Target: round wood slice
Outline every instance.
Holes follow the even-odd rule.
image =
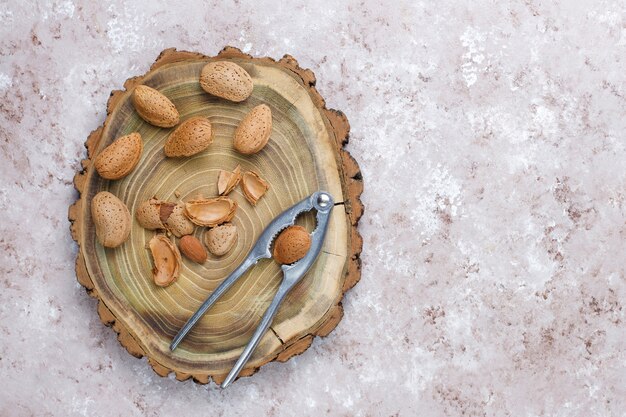
[[[300,68],[295,59],[287,55],[278,61],[268,58],[254,58],[228,46],[215,57],[170,49],[163,51],[146,75],[127,80],[122,91],[114,91],[108,102],[108,114],[103,126],[91,133],[86,143],[88,154],[73,182],[81,197],[68,209],[72,235],[79,246],[76,267],[77,279],[99,303],[98,312],[103,323],[114,328],[122,345],[135,357],[145,356],[158,374],[164,376],[173,371],[179,380],[191,378],[200,383],[221,382],[243,350],[274,295],[282,277],[279,266],[272,260],[262,260],[240,279],[217,304],[210,309],[173,353],[168,349],[171,340],[184,323],[220,283],[246,256],[262,230],[280,212],[317,190],[328,190],[336,201],[323,251],[308,274],[284,301],[270,328],[240,375],[250,375],[262,365],[275,359],[284,361],[308,348],[316,335],[326,336],[342,318],[342,295],[359,280],[362,241],[357,231],[357,223],[364,209],[359,199],[362,190],[362,179],[357,163],[343,148],[348,139],[349,124],[342,112],[326,109],[324,100],[315,89],[315,76],[310,70]],[[140,203],[154,196],[169,201],[188,200],[200,194],[206,197],[216,197],[218,170],[232,170],[239,164],[244,170],[254,170],[271,185],[267,194],[254,206],[247,202],[239,185],[230,195],[239,205],[234,221],[239,231],[239,238],[233,250],[221,258],[211,257],[201,266],[184,258],[179,279],[167,288],[156,287],[151,278],[152,260],[146,245],[155,232],[143,230],[134,218],[130,239],[118,248],[108,250],[98,243],[90,213],[90,201],[97,192],[107,190],[119,197],[133,214]],[[141,83],[156,88],[170,98],[179,110],[182,120],[199,115],[209,117],[215,131],[214,141],[207,150],[188,158],[173,159],[164,157],[163,146],[171,130],[153,127],[139,118],[130,100],[133,88]],[[242,66],[253,78],[254,92],[245,102],[234,103],[209,95],[200,88],[199,75],[203,65],[212,60],[230,60]],[[140,163],[130,175],[118,181],[103,180],[93,168],[94,157],[116,138],[134,131],[139,131],[145,144]],[[262,103],[269,104],[273,114],[273,129],[268,145],[258,154],[244,157],[233,150],[232,137],[237,124],[251,108]],[[310,230],[315,228],[313,213],[298,218],[298,223]],[[197,227],[194,235],[202,240],[206,229]]]

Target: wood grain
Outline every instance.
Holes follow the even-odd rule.
[[[316,335],[324,336],[333,330],[343,315],[341,303],[344,293],[360,279],[360,256],[362,241],[356,227],[364,209],[360,201],[362,178],[357,163],[343,148],[348,141],[349,125],[344,113],[326,109],[324,100],[315,89],[315,75],[309,70],[300,68],[294,58],[287,56],[278,61],[268,58],[254,58],[228,46],[214,57],[171,49],[163,51],[146,75],[127,80],[122,91],[113,91],[108,103],[108,114],[103,126],[92,132],[86,142],[87,156],[73,182],[81,197],[68,209],[72,236],[80,247],[76,263],[77,278],[91,296],[99,299],[98,313],[103,323],[114,328],[122,345],[135,357],[147,356],[156,374],[165,376],[174,371],[178,380],[193,378],[198,383],[221,382],[240,354],[274,295],[281,278],[279,266],[270,260],[261,262],[245,275],[200,321],[175,352],[168,351],[169,343],[180,327],[214,289],[244,258],[266,224],[284,209],[318,189],[328,190],[337,202],[322,253],[308,275],[286,298],[273,323],[241,375],[251,375],[262,365],[272,360],[285,361],[307,349]],[[133,214],[139,203],[153,196],[172,201],[191,199],[199,194],[209,197],[217,196],[217,177],[220,169],[232,170],[238,163],[245,170],[253,170],[270,183],[271,188],[255,207],[249,205],[238,186],[230,195],[240,206],[234,220],[240,232],[236,247],[223,258],[210,257],[204,266],[185,261],[179,280],[168,288],[158,288],[151,280],[151,258],[145,246],[154,233],[143,229],[134,221],[129,241],[116,249],[106,249],[97,243],[89,211],[89,201],[98,191],[107,190],[119,197]],[[182,120],[199,115],[209,117],[215,130],[215,141],[206,151],[188,158],[176,159],[164,158],[163,145],[171,130],[150,126],[139,118],[129,100],[133,87],[144,83],[164,93],[178,108]],[[198,80],[201,69],[209,60],[233,60],[249,72],[255,84],[252,96],[242,103],[232,103],[209,95],[201,90]],[[116,181],[102,180],[92,167],[93,158],[117,137],[138,130],[144,139],[144,152],[137,168],[126,178]],[[274,128],[268,145],[257,155],[244,156],[234,152],[231,139],[237,124],[251,108],[262,103],[272,108]],[[297,222],[310,230],[315,227],[313,215],[304,215]],[[205,228],[196,228],[195,235],[201,239]]]

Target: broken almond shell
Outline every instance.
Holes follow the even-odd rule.
[[[174,210],[176,206],[176,203],[166,202],[162,202],[159,207],[159,218],[162,223],[165,224]]]
[[[154,267],[152,271],[155,284],[162,287],[167,286],[174,282],[178,278],[181,261],[181,256],[177,247],[165,236],[161,234],[157,234],[149,241],[149,246],[154,262]]]
[[[259,175],[252,171],[248,171],[243,174],[241,183],[244,195],[249,202],[253,205],[256,205],[257,201],[266,193],[269,188],[269,184],[265,181],[259,177]]]
[[[189,220],[185,214],[185,203],[180,202],[174,206],[172,211],[165,222],[166,228],[170,231],[177,237],[179,237],[192,234],[196,226]]]
[[[135,217],[140,225],[142,227],[149,230],[164,229],[165,227],[162,218],[161,212],[168,210],[165,208],[173,204],[153,198],[152,199],[142,202],[135,212]]]
[[[239,183],[241,179],[241,167],[238,165],[232,172],[223,170],[220,171],[218,178],[218,195],[226,195],[230,193]]]
[[[190,201],[185,204],[185,214],[195,225],[213,227],[229,221],[233,218],[237,208],[237,203],[233,200],[227,197],[220,197],[210,199],[200,198]]]

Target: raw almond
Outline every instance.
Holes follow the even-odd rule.
[[[173,103],[164,95],[157,90],[144,85],[138,85],[133,92],[132,101],[134,106],[139,116],[147,122],[155,126],[160,127],[167,128],[175,126],[179,121],[179,113]]]
[[[259,152],[268,142],[272,129],[272,116],[270,108],[264,103],[253,108],[242,120],[235,131],[233,143],[235,149],[242,154],[253,154]]]
[[[238,204],[233,200],[227,197],[219,197],[210,199],[200,198],[190,201],[185,204],[185,213],[190,220],[197,225],[204,226],[213,227],[231,220],[234,216]]]
[[[131,217],[127,208],[123,202],[110,192],[103,191],[96,194],[93,198],[91,204],[91,213],[95,227],[96,235],[99,241],[103,246],[111,248],[117,247],[126,241],[130,235],[131,223]]]
[[[185,212],[185,207],[184,203],[180,202],[175,205],[172,211],[166,220],[165,223],[166,228],[172,232],[176,237],[179,237],[192,234],[196,226],[186,217]]]
[[[177,204],[176,203],[166,202],[162,202],[159,206],[159,217],[160,221],[164,224],[166,223],[173,212]]]
[[[179,247],[181,252],[188,258],[194,262],[201,264],[207,261],[207,253],[202,244],[198,239],[193,236],[188,235],[181,238],[179,243]]]
[[[227,195],[237,186],[241,179],[241,169],[239,165],[231,172],[223,170],[220,170],[218,178],[218,195]]]
[[[97,171],[102,178],[113,180],[122,178],[129,174],[136,166],[140,159],[143,149],[143,142],[140,134],[136,132],[120,137],[113,142],[102,151],[95,160],[94,165]]]
[[[269,184],[259,177],[257,173],[250,171],[243,173],[242,182],[242,187],[244,195],[249,202],[253,205],[256,205],[257,201],[266,193],[269,188]]]
[[[210,94],[236,102],[240,102],[248,98],[252,92],[253,88],[253,83],[249,74],[241,67],[233,62],[225,61],[217,61],[206,64],[201,71],[200,82],[201,88]]]
[[[205,117],[196,116],[186,120],[171,133],[166,142],[164,147],[165,155],[169,157],[182,157],[194,155],[206,149],[213,142],[213,132],[211,122]]]
[[[303,258],[311,247],[311,239],[310,235],[304,227],[300,226],[290,226],[281,232],[274,243],[273,257],[278,263],[285,264],[291,264]]]
[[[231,223],[225,223],[225,224],[212,228],[205,233],[205,243],[208,249],[213,255],[222,256],[231,250],[237,241],[238,237],[237,227]]]
[[[181,263],[181,256],[177,247],[165,236],[161,234],[157,234],[150,240],[149,245],[154,263],[154,267],[152,271],[154,281],[156,285],[164,287],[169,285],[175,281],[178,277]]]

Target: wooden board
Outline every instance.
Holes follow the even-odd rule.
[[[211,292],[244,258],[265,226],[284,209],[319,189],[330,191],[336,202],[322,253],[308,274],[284,301],[273,323],[241,375],[250,375],[270,360],[284,361],[308,348],[314,336],[326,336],[342,318],[341,298],[360,278],[360,255],[362,242],[356,227],[363,210],[359,197],[362,191],[362,179],[357,163],[343,148],[348,139],[349,125],[343,113],[328,109],[315,88],[315,77],[310,70],[300,68],[293,57],[287,56],[278,61],[268,58],[254,58],[228,46],[215,57],[170,49],[163,51],[146,75],[127,80],[122,91],[114,91],[109,99],[105,124],[90,134],[86,144],[88,154],[74,180],[80,198],[68,209],[72,236],[79,246],[76,267],[78,281],[99,301],[98,312],[103,323],[114,328],[122,345],[135,357],[145,356],[158,374],[164,376],[173,371],[179,380],[191,378],[200,383],[221,382],[240,354],[277,289],[281,276],[279,266],[271,260],[262,261],[252,269],[202,318],[174,353],[168,347],[174,335]],[[220,169],[233,169],[239,163],[244,170],[255,170],[272,185],[269,191],[254,208],[245,199],[239,187],[229,195],[240,204],[234,222],[240,231],[237,246],[223,258],[210,257],[202,266],[185,259],[179,280],[167,288],[156,287],[151,278],[152,261],[146,245],[155,232],[142,229],[134,219],[130,239],[117,249],[106,249],[97,242],[89,208],[90,199],[99,191],[107,190],[119,197],[133,214],[140,202],[153,196],[170,201],[187,200],[199,194],[209,197],[217,196],[217,176]],[[181,159],[164,158],[163,145],[171,129],[154,128],[139,118],[129,99],[134,87],[143,83],[160,90],[175,103],[183,120],[196,115],[207,116],[213,124],[215,139],[208,149],[192,157]],[[233,103],[211,96],[200,89],[198,81],[200,70],[209,60],[233,60],[249,72],[255,82],[252,96],[242,103]],[[102,180],[92,167],[93,158],[116,138],[134,131],[141,132],[145,148],[137,168],[125,178],[117,181]],[[273,131],[268,145],[257,155],[243,157],[232,148],[232,136],[237,125],[249,109],[261,103],[269,104],[273,114]],[[315,227],[313,215],[301,217],[298,222],[311,230]],[[194,234],[201,239],[205,229],[197,228]]]

